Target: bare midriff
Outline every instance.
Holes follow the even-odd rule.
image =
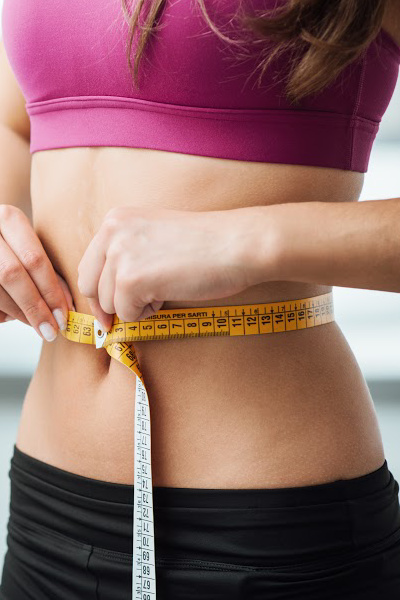
[[[360,476],[381,467],[385,457],[374,405],[362,372],[340,328],[336,321],[315,328],[269,335],[201,338],[138,342],[134,344],[149,395],[151,411],[153,486],[208,488],[262,488],[310,485]],[[358,202],[364,178],[361,173],[321,167],[236,161],[139,148],[81,147],[35,152],[32,157],[31,192],[34,227],[53,265],[69,285],[77,311],[91,314],[89,304],[77,287],[77,266],[108,210],[117,206],[140,206],[205,211],[303,201]],[[16,445],[21,451],[59,468],[94,479],[134,485],[134,417],[135,375],[102,349],[69,341],[59,333],[55,342],[43,342],[39,362],[24,399]],[[165,302],[163,308],[266,302],[310,297],[330,292],[333,287],[299,282],[274,281],[260,284],[229,298],[195,302]]]

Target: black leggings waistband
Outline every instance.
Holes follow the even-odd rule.
[[[382,466],[369,474],[356,478],[300,487],[251,489],[220,489],[153,487],[154,516],[157,556],[206,560],[212,559],[231,563],[240,560],[241,564],[262,565],[318,558],[321,552],[325,555],[349,552],[400,538],[399,485],[391,473],[385,460]],[[10,516],[21,524],[31,522],[89,544],[117,552],[132,553],[133,486],[92,479],[63,470],[29,456],[15,446],[9,473],[11,484]]]
[[[385,460],[381,467],[371,473],[352,479],[342,479],[327,483],[299,487],[235,489],[153,487],[153,506],[165,507],[210,508],[243,508],[247,507],[260,508],[290,506],[298,504],[316,504],[357,499],[381,490],[394,483],[392,475]],[[93,479],[72,473],[41,461],[23,452],[14,444],[14,454],[10,462],[15,466],[48,483],[75,494],[99,500],[128,504],[133,504],[133,486]]]

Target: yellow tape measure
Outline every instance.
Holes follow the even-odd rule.
[[[156,585],[153,498],[152,490],[150,405],[144,381],[134,349],[128,342],[152,340],[164,340],[190,337],[255,335],[276,333],[310,328],[334,321],[333,296],[330,292],[317,296],[293,300],[265,303],[188,308],[162,309],[152,316],[137,322],[123,322],[115,314],[110,332],[103,332],[101,325],[93,315],[69,311],[66,329],[59,332],[68,340],[89,344],[95,344],[97,348],[105,348],[109,355],[123,364],[136,374],[135,417],[134,435],[135,439],[134,480],[132,600],[156,600]]]

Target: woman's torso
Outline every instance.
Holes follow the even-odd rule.
[[[383,464],[384,452],[373,403],[359,366],[337,322],[313,328],[279,335],[136,342],[134,346],[147,386],[151,410],[153,486],[238,488],[304,485],[363,475]],[[247,206],[306,201],[347,202],[358,200],[363,184],[363,173],[309,166],[246,162],[138,148],[95,147],[56,149],[32,154],[31,193],[34,228],[55,268],[69,284],[77,312],[90,313],[89,305],[77,288],[77,267],[85,250],[109,209],[118,205],[159,207],[183,210],[221,210]],[[16,443],[22,451],[50,464],[84,476],[133,485],[135,375],[101,349],[68,341],[60,333],[54,343],[43,342],[39,363],[26,393]],[[308,297],[330,292],[330,286],[281,281],[259,284],[233,297],[204,302],[165,302],[163,308],[265,302]],[[400,43],[392,22],[383,26]]]
[[[134,343],[149,394],[152,431],[153,484],[178,487],[257,487],[283,485],[358,474],[382,463],[382,448],[373,406],[361,372],[336,322],[289,334],[228,338],[201,338]],[[117,205],[161,207],[195,210],[218,210],[251,205],[300,201],[354,201],[359,197],[363,176],[359,173],[299,166],[250,163],[140,149],[102,148],[70,148],[33,154],[31,189],[34,227],[55,268],[68,282],[77,312],[90,313],[89,305],[77,288],[77,268],[84,251],[110,208]],[[17,441],[20,450],[56,466],[89,477],[124,483],[133,483],[135,375],[96,346],[73,343],[59,334],[54,343],[43,342],[39,364],[25,397]],[[192,302],[191,306],[261,302],[308,297],[329,292],[331,287],[293,282],[270,282],[253,287],[234,297],[218,301]],[[162,308],[186,306],[190,303],[166,302]]]

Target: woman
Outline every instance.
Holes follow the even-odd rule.
[[[80,2],[5,0],[3,15],[0,164],[1,198],[0,295],[1,321],[10,316],[34,327],[44,341],[39,364],[27,390],[10,470],[11,496],[8,542],[0,593],[1,599],[129,599],[132,593],[132,542],[134,375],[105,351],[89,344],[74,344],[59,332],[56,318],[72,310],[95,316],[109,331],[114,315],[125,321],[143,320],[161,309],[263,303],[316,297],[331,292],[333,285],[399,291],[399,198],[357,204],[376,131],[395,87],[400,60],[400,11],[395,2],[380,0],[293,0],[274,13],[275,2],[236,3],[139,1],[133,4],[101,0],[93,11]],[[151,404],[152,464],[157,584],[157,598],[226,599],[292,598],[397,599],[400,589],[400,519],[398,485],[388,469],[373,403],[359,366],[335,321],[284,334],[138,341],[134,345]],[[250,84],[259,67],[258,85]]]

